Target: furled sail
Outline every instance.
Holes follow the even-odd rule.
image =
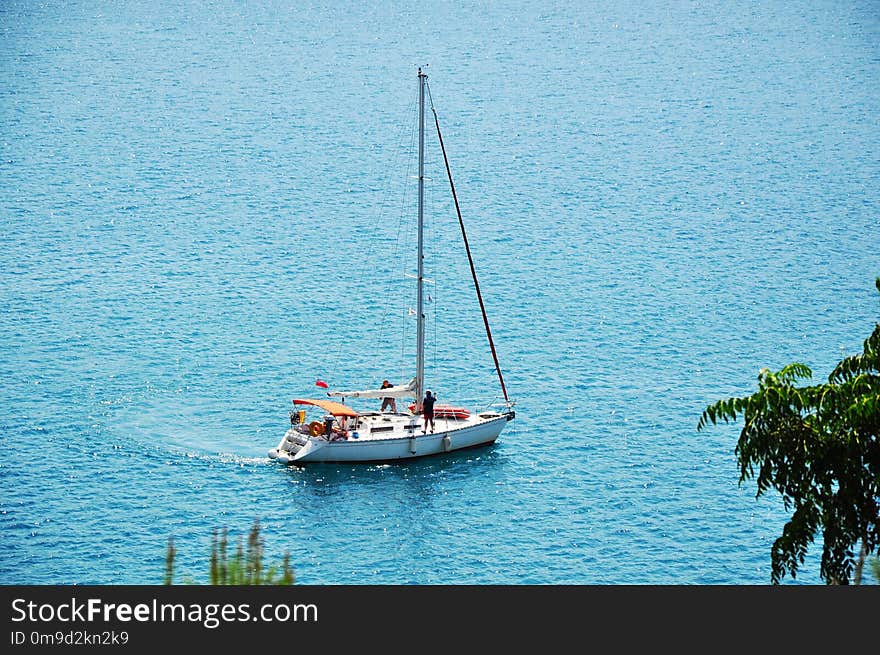
[[[374,389],[355,391],[330,391],[326,394],[330,396],[348,398],[384,398],[389,397],[394,398],[415,397],[416,378],[414,378],[406,384],[394,386],[382,389]]]

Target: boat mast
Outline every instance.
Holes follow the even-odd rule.
[[[418,232],[417,275],[417,350],[416,373],[416,411],[421,412],[421,403],[424,393],[424,345],[425,319],[423,305],[423,215],[424,193],[424,116],[425,82],[426,77],[420,66],[418,70],[419,86],[419,137],[418,160]]]

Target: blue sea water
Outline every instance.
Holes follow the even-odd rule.
[[[259,517],[270,560],[290,551],[298,582],[309,584],[766,584],[770,578],[770,547],[787,518],[778,496],[755,497],[754,483],[739,484],[734,451],[739,425],[695,431],[702,408],[714,400],[753,391],[758,370],[800,360],[822,380],[843,355],[858,352],[880,311],[874,280],[880,273],[880,13],[876,2],[754,1],[410,3],[270,2],[2,2],[0,8],[0,583],[161,583],[167,540],[174,535],[180,574],[204,581],[213,528],[244,534]],[[418,65],[426,65],[506,382],[518,414],[494,446],[398,465],[335,465],[287,469],[265,457],[286,428],[292,398],[314,395],[316,377],[345,387],[411,376],[414,328],[405,311],[412,298],[414,202],[410,151]],[[444,401],[471,403],[500,393],[439,157],[430,131],[427,266],[433,315],[428,327],[428,382]],[[794,582],[820,584],[817,542]]]

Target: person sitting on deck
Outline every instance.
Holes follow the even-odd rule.
[[[392,413],[396,413],[396,403],[395,398],[391,397],[384,397],[380,411],[384,412],[386,409],[386,407],[390,407]],[[391,388],[393,386],[387,379],[382,382],[381,389]]]

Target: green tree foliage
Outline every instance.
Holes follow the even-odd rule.
[[[729,398],[707,406],[696,427],[701,431],[708,423],[731,422],[741,418],[744,423],[735,451],[740,470],[740,483],[755,478],[758,498],[772,487],[780,493],[786,510],[793,513],[771,548],[771,581],[777,585],[787,574],[795,579],[799,564],[803,564],[809,544],[821,533],[823,541],[820,575],[827,584],[859,583],[866,557],[877,550],[880,539],[880,371],[880,324],[876,324],[872,334],[864,342],[863,353],[844,358],[834,369],[825,384],[798,386],[796,382],[812,378],[810,368],[797,362],[775,373],[763,368],[758,375],[758,390],[750,396]],[[875,282],[880,292],[880,277]]]
[[[257,518],[249,533],[245,550],[242,538],[238,537],[236,551],[232,557],[228,557],[228,534],[225,528],[219,532],[215,529],[213,534],[209,568],[209,585],[294,585],[294,574],[290,564],[289,552],[285,552],[280,566],[264,567],[264,540],[260,533],[261,529]],[[173,570],[176,551],[171,537],[169,541],[166,557],[165,584],[173,584]]]

